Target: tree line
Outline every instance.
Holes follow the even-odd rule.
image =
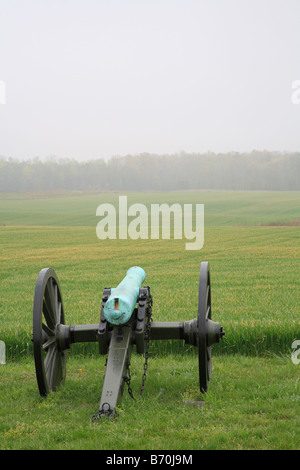
[[[248,153],[233,152],[220,154],[211,152],[203,153],[188,153],[182,152],[169,155],[160,155],[144,153],[137,155],[128,155],[121,157],[113,157],[108,160],[99,159],[86,161],[81,161],[70,159],[58,159],[53,157],[46,160],[35,158],[25,161],[9,158],[0,157],[0,191],[81,190],[94,190],[143,191],[153,190],[160,191],[201,189],[224,190],[300,190],[300,152],[285,152],[253,151]]]

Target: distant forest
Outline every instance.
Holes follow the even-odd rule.
[[[300,153],[289,153],[262,151],[253,151],[249,153],[240,153],[232,152],[224,154],[209,152],[203,154],[182,152],[177,154],[166,155],[144,154],[119,157],[113,157],[107,161],[100,159],[86,161],[80,161],[69,159],[57,159],[53,157],[43,161],[38,158],[25,161],[9,158],[0,157],[0,191],[69,190],[95,190],[140,191],[155,190],[159,191],[200,189],[227,190],[300,190]]]

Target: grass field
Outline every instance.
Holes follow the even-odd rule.
[[[203,203],[205,208],[205,239],[203,248],[198,251],[185,251],[185,240],[99,240],[96,235],[96,207],[107,201],[117,206],[119,193],[83,193],[79,192],[0,194],[0,260],[1,264],[0,339],[7,344],[7,364],[0,367],[1,404],[0,409],[0,448],[74,448],[115,449],[117,440],[120,449],[284,448],[295,449],[300,447],[299,420],[299,366],[291,362],[291,345],[295,339],[300,339],[299,301],[300,235],[300,192],[187,192],[168,193],[128,193],[128,204],[139,202],[149,207],[151,203]],[[150,345],[149,373],[144,397],[132,402],[127,394],[122,399],[120,420],[95,427],[88,418],[97,410],[105,361],[97,355],[96,345],[77,345],[70,354],[66,386],[45,400],[40,399],[36,384],[31,345],[33,293],[39,269],[50,266],[55,269],[61,284],[67,324],[98,323],[103,287],[117,285],[131,265],[141,265],[145,270],[154,300],[153,315],[156,321],[189,320],[196,317],[200,261],[210,261],[212,289],[212,318],[223,325],[226,335],[222,343],[214,347],[212,379],[204,408],[189,410],[183,400],[199,400],[196,353],[180,343],[156,343]],[[133,355],[133,382],[140,382],[142,358]],[[15,405],[19,395],[23,398]]]

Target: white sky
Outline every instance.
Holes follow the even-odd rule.
[[[79,159],[90,159],[145,152],[164,153],[217,151],[249,151],[256,149],[300,151],[300,106],[292,103],[292,82],[300,79],[300,0],[0,0],[0,79],[6,86],[6,104],[0,104],[0,155],[23,159],[53,155]]]

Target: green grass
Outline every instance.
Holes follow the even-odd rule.
[[[138,395],[142,371],[142,358],[132,355],[132,387],[136,400],[132,400],[126,391],[118,408],[119,416],[115,421],[92,422],[91,417],[97,410],[100,399],[104,362],[104,358],[71,357],[68,363],[68,371],[65,386],[43,399],[38,396],[32,364],[28,357],[1,368],[2,379],[0,383],[1,402],[6,404],[0,410],[0,449],[49,449],[138,450],[143,449],[156,450],[241,449],[298,449],[300,442],[300,432],[298,424],[299,408],[299,374],[289,357],[250,358],[243,356],[227,356],[215,358],[213,369],[213,378],[203,408],[193,405],[186,405],[185,401],[202,399],[195,378],[197,371],[197,362],[190,356],[181,360],[176,356],[155,357],[149,360],[149,371],[143,397]]]
[[[8,227],[0,228],[2,247],[0,276],[2,293],[1,297],[0,334],[12,354],[26,350],[31,337],[32,323],[32,307],[35,284],[40,269],[49,266],[54,268],[60,281],[64,302],[67,324],[95,323],[99,320],[102,291],[107,286],[115,287],[124,276],[129,266],[141,265],[147,273],[146,283],[150,285],[154,300],[153,316],[156,321],[189,320],[197,316],[199,266],[201,261],[209,260],[211,268],[213,307],[212,314],[214,319],[222,323],[227,334],[218,348],[223,352],[234,353],[259,354],[267,350],[287,353],[293,340],[299,336],[299,250],[298,245],[299,227],[225,227],[221,229],[206,228],[205,243],[202,251],[184,251],[184,241],[147,240],[138,242],[115,240],[100,241],[96,237],[94,228],[84,227]]]
[[[199,251],[185,251],[185,240],[99,240],[96,236],[96,207],[103,202],[118,203],[118,194],[57,193],[53,194],[0,194],[0,339],[6,342],[7,364],[0,367],[1,404],[0,409],[0,448],[58,448],[114,449],[119,441],[119,449],[128,449],[299,448],[300,441],[297,421],[299,414],[299,366],[291,363],[291,343],[300,337],[299,305],[300,227],[297,221],[300,215],[300,194],[296,192],[188,192],[128,194],[128,205],[138,201],[148,206],[152,203],[205,203],[205,246]],[[152,342],[150,348],[149,373],[144,397],[133,403],[125,393],[120,406],[120,419],[114,423],[91,425],[90,416],[98,409],[105,358],[98,358],[96,344],[78,345],[70,350],[66,386],[43,401],[38,394],[32,356],[32,309],[35,284],[40,269],[50,266],[55,269],[61,284],[67,324],[98,323],[103,287],[116,286],[131,265],[141,265],[147,273],[146,284],[150,286],[154,300],[153,316],[156,321],[189,320],[197,316],[198,288],[200,261],[210,261],[212,289],[212,319],[221,323],[226,333],[224,340],[214,347],[213,374],[204,409],[187,408],[183,400],[199,399],[196,352],[179,342]],[[141,382],[142,358],[133,355],[133,385]]]
[[[255,191],[251,192],[229,191],[177,191],[179,192],[149,193],[128,192],[124,194],[128,196],[128,206],[134,203],[144,203],[149,209],[151,204],[174,203],[186,204],[191,203],[205,204],[205,226],[214,226],[257,225],[276,222],[287,223],[300,217],[299,191],[282,192],[273,192]],[[74,191],[57,192],[20,193],[0,193],[0,225],[37,226],[89,226],[95,228],[99,218],[96,218],[96,209],[100,203],[112,203],[118,210],[118,197],[124,193],[113,192],[107,193],[103,192],[93,193]]]

